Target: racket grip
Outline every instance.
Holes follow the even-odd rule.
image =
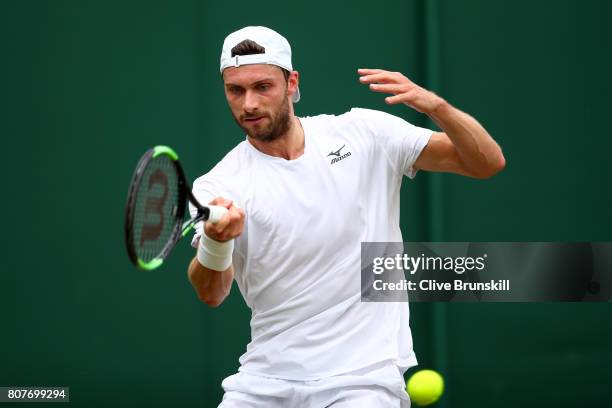
[[[220,206],[213,205],[209,205],[208,207],[210,211],[208,221],[209,221],[214,224],[218,223],[228,211],[228,209],[224,207]]]

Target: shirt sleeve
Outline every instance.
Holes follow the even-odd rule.
[[[380,111],[355,108],[350,111],[360,118],[374,136],[374,144],[380,149],[380,153],[385,155],[391,167],[399,174],[404,174],[413,180],[418,170],[414,166],[414,164],[425,147],[428,143],[433,132],[432,130],[412,125],[403,119],[393,115]]]

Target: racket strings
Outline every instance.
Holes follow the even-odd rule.
[[[134,211],[133,232],[133,247],[138,257],[146,263],[156,258],[161,254],[174,233],[177,225],[176,218],[179,202],[179,178],[172,160],[165,155],[160,155],[149,162],[144,171],[142,179],[136,195],[136,201]]]

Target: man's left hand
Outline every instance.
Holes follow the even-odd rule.
[[[445,103],[444,99],[434,93],[423,88],[414,83],[400,72],[392,72],[379,69],[358,69],[359,79],[362,84],[369,84],[370,89],[375,92],[389,93],[395,95],[384,98],[387,104],[396,104],[403,103],[412,108],[422,113],[429,114],[435,112],[438,107]]]

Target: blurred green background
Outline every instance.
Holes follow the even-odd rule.
[[[612,66],[610,47],[612,6],[603,0],[527,1],[463,0],[260,2],[20,0],[0,3],[3,169],[6,191],[0,279],[0,385],[70,385],[73,407],[165,406],[216,407],[222,396],[221,379],[235,372],[249,338],[249,312],[237,290],[216,311],[198,302],[185,276],[192,250],[183,242],[162,270],[149,273],[137,272],[128,262],[123,245],[123,207],[133,166],[147,147],[164,143],[176,148],[191,179],[209,170],[229,149],[243,139],[226,106],[218,70],[218,57],[224,36],[243,25],[267,25],[286,35],[294,49],[294,67],[300,71],[302,100],[296,107],[298,116],[344,112],[354,106],[385,110],[427,127],[427,118],[404,107],[389,107],[357,82],[357,67],[378,67],[401,72],[479,119],[503,147],[509,165],[503,173],[488,181],[422,173],[402,189],[402,228],[406,240],[487,241],[612,241],[612,196],[609,179],[612,142],[607,128]],[[448,390],[439,407],[602,407],[611,405],[612,311],[609,304],[558,304],[413,304],[411,317],[416,351],[422,368],[437,368],[445,375]]]

